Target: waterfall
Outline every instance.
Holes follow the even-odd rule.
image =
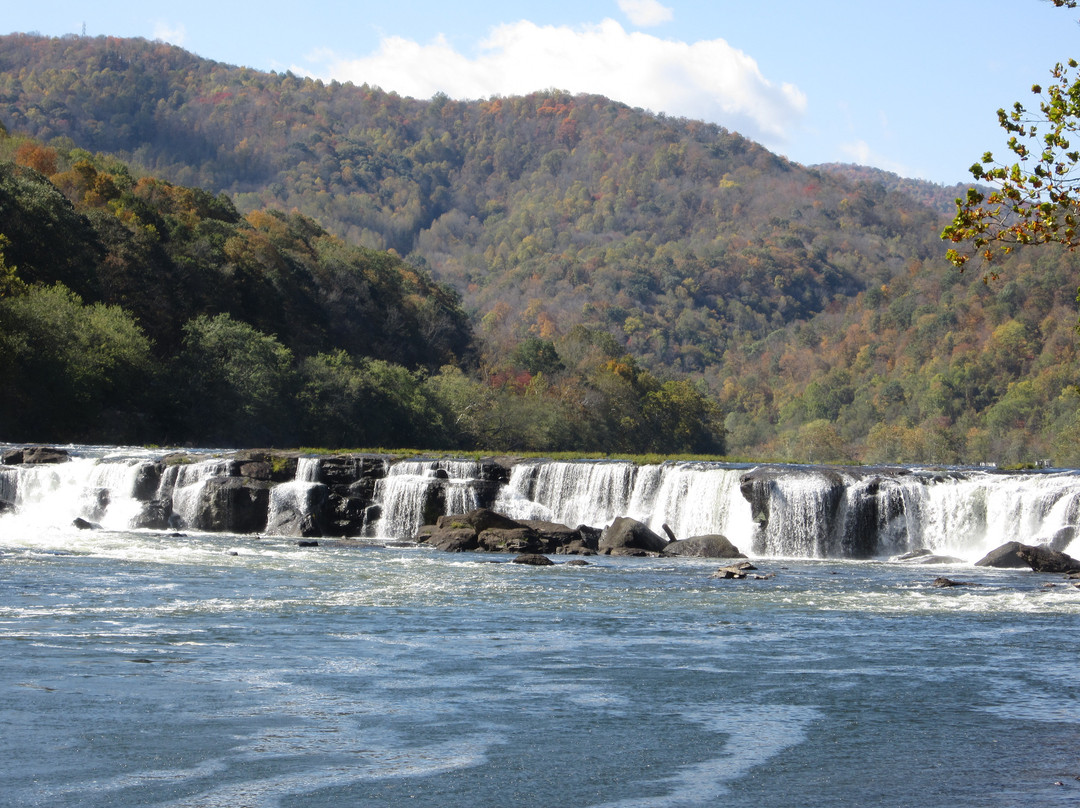
[[[1080,480],[1074,472],[1063,472],[1017,475],[971,472],[963,476],[918,476],[900,482],[905,490],[906,507],[914,514],[910,524],[911,547],[920,546],[939,552],[963,557],[980,556],[1006,542],[1015,540],[1027,544],[1047,543],[1064,550],[1072,541],[1076,531],[1078,509],[1080,505]]]
[[[741,496],[740,483],[744,470],[697,463],[669,463],[662,466],[647,466],[639,469],[628,513],[660,534],[665,523],[679,539],[708,534],[723,534],[734,542],[748,541],[753,529],[749,503]]]
[[[266,533],[270,535],[322,535],[315,516],[326,497],[327,487],[319,481],[320,463],[318,458],[300,457],[297,461],[296,470],[293,481],[282,483],[272,488],[270,493]]]
[[[321,465],[318,458],[308,457],[301,457],[297,459],[297,466],[295,476],[296,481],[307,482],[318,482]]]
[[[545,462],[522,464],[514,467],[507,489],[499,493],[495,509],[515,519],[537,519],[556,522],[573,527],[580,525],[602,526],[627,513],[637,471],[635,466],[627,462]]]
[[[151,463],[137,459],[125,459],[104,463],[95,458],[74,458],[69,463],[6,467],[0,473],[0,499],[11,504],[13,512],[24,527],[40,530],[66,528],[77,518],[114,531],[128,529],[142,507],[135,495],[140,472]]]
[[[753,547],[756,553],[763,555],[806,557],[829,557],[833,555],[837,539],[838,512],[840,508],[843,491],[830,476],[797,471],[787,475],[778,475],[774,482],[769,503],[769,521],[755,536]]]
[[[18,482],[19,475],[17,468],[0,465],[0,510],[6,506],[14,506],[17,494]]]
[[[264,476],[216,487],[215,508],[233,494],[249,505],[261,498],[248,524],[265,524],[268,533],[286,536],[343,536],[412,539],[421,525],[435,521],[441,515],[466,513],[483,503],[512,518],[604,527],[620,515],[635,518],[660,533],[666,524],[679,539],[719,532],[747,553],[779,557],[882,558],[919,548],[972,561],[1008,541],[1049,545],[1055,549],[1080,554],[1080,471],[1002,472],[967,469],[833,468],[794,466],[743,466],[698,462],[670,462],[639,467],[625,461],[527,461],[510,466],[449,459],[392,462],[384,467],[381,459],[349,455],[332,458],[298,458],[294,480],[274,485]],[[135,527],[224,529],[206,518],[210,499],[203,491],[210,480],[241,477],[249,458],[188,456],[178,463],[167,453],[140,449],[114,450],[89,447],[72,449],[68,463],[0,466],[0,523],[30,534],[68,530],[77,517],[117,532]],[[263,507],[267,521],[258,522]]]
[[[207,481],[211,478],[230,475],[234,470],[235,462],[228,460],[213,459],[192,463],[183,463],[167,466],[158,487],[157,498],[171,501],[173,517],[173,525],[178,528],[189,528],[198,524],[201,495]]]
[[[404,461],[391,465],[385,477],[376,482],[374,500],[381,514],[369,530],[375,536],[385,538],[412,539],[421,525],[432,523],[438,515],[464,514],[478,507],[478,499],[473,485],[479,474],[479,466],[476,462],[453,460],[436,460],[432,461]]]

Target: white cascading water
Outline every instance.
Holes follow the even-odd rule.
[[[634,487],[636,467],[626,462],[547,462],[519,464],[513,468],[508,485],[500,492],[494,509],[516,519],[533,519],[557,522],[572,527],[580,525],[605,526],[619,516],[626,515]]]
[[[770,499],[768,523],[763,535],[755,541],[755,550],[763,556],[828,557],[832,543],[830,539],[837,525],[829,516],[836,510],[830,500],[835,490],[830,480],[819,475],[800,473],[778,479],[773,487]]]
[[[315,457],[298,457],[295,475],[295,481],[313,483],[319,481],[321,465],[319,458]]]
[[[745,470],[691,463],[669,463],[637,467],[627,462],[557,462],[521,464],[513,469],[509,484],[500,493],[494,509],[517,519],[540,519],[572,526],[606,527],[618,516],[628,516],[644,523],[659,534],[667,524],[677,538],[720,533],[735,541],[749,539],[753,526],[750,516],[750,506],[739,491],[740,479]]]
[[[965,558],[978,557],[1009,541],[1033,544],[1057,542],[1066,551],[1077,522],[1077,512],[1080,507],[1080,478],[1073,472],[1014,475],[973,472],[962,478],[927,482],[922,478],[900,479],[907,506],[918,517],[911,522],[911,545]],[[1064,541],[1057,541],[1062,530],[1068,533]]]
[[[147,462],[131,459],[102,463],[92,458],[77,458],[65,463],[12,467],[0,475],[3,485],[0,497],[14,504],[14,513],[22,525],[39,529],[68,528],[76,518],[112,530],[124,530],[130,527],[133,518],[139,513],[141,505],[134,495],[139,472]]]
[[[318,458],[299,457],[297,463],[294,480],[276,485],[270,491],[266,532],[269,535],[291,535],[291,529],[300,517],[309,512],[314,491],[322,486],[319,482],[320,462]]]
[[[183,528],[193,526],[197,521],[200,496],[207,480],[215,477],[228,475],[233,464],[229,460],[212,459],[193,463],[183,463],[165,467],[158,489],[156,498],[171,501],[174,522],[177,527]]]
[[[660,466],[646,466],[639,469],[628,513],[648,525],[660,534],[665,523],[679,540],[709,534],[722,534],[737,544],[741,541],[747,544],[753,530],[750,505],[740,492],[741,477],[746,470],[686,463],[670,463]]]
[[[385,477],[376,481],[374,501],[381,509],[381,515],[370,530],[377,538],[412,539],[423,524],[430,497],[437,493],[436,489],[441,488],[444,500],[441,514],[464,514],[478,507],[476,492],[471,484],[479,476],[479,464],[471,461],[447,460],[429,461],[404,461],[391,465]]]
[[[678,538],[721,532],[747,553],[791,557],[885,557],[918,548],[973,561],[1005,542],[1045,543],[1075,555],[1080,549],[1076,536],[1080,515],[1080,474],[1071,471],[1009,474],[970,470],[919,470],[875,473],[856,470],[773,467],[760,478],[759,495],[767,496],[767,523],[762,530],[751,520],[751,507],[739,487],[748,470],[705,463],[668,463],[639,467],[624,461],[529,462],[516,465],[496,498],[495,509],[515,519],[543,519],[565,524],[604,527],[618,516],[631,516],[660,533],[666,523]],[[202,488],[210,478],[236,473],[236,461],[218,458],[164,467],[156,493],[137,492],[149,463],[159,462],[163,454],[140,450],[108,451],[89,449],[63,464],[0,466],[0,521],[34,531],[67,531],[77,517],[115,531],[127,530],[142,507],[135,494],[170,501],[176,527],[196,525]],[[465,513],[477,507],[480,465],[471,461],[436,460],[396,462],[375,485],[374,502],[380,516],[361,534],[386,538],[412,538],[423,521],[436,515]],[[320,473],[318,458],[300,458],[294,480],[272,489],[269,522],[286,509],[305,517]]]

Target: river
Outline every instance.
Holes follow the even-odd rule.
[[[529,567],[489,553],[448,554],[413,546],[300,547],[289,537],[120,529],[76,530],[59,508],[53,520],[40,510],[0,515],[0,806],[284,806],[680,806],[1074,806],[1080,799],[1080,676],[1075,641],[1080,624],[1080,590],[1058,576],[972,567],[968,561],[930,568],[887,561],[761,556],[752,559],[767,579],[723,580],[710,577],[718,562],[692,559],[588,557],[588,566]],[[974,585],[936,589],[932,579],[943,574]]]

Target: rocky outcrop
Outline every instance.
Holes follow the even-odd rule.
[[[936,554],[930,550],[925,548],[920,548],[888,559],[894,562],[924,565],[945,564],[955,564],[964,563],[962,559],[956,557]]]
[[[271,482],[238,477],[215,477],[206,480],[200,492],[195,523],[190,526],[200,530],[237,533],[260,533],[266,529]]]
[[[541,554],[522,554],[512,559],[512,563],[525,565],[538,566],[554,566],[554,562],[546,556]]]
[[[637,556],[661,553],[669,544],[668,540],[651,530],[647,525],[628,517],[617,517],[601,534],[598,547],[600,554]]]
[[[420,542],[441,550],[452,552],[479,550],[490,552],[525,554],[596,554],[596,545],[580,531],[555,523],[532,521],[516,521],[487,508],[481,508],[462,515],[440,516],[434,525],[422,527],[416,538]]]
[[[843,508],[847,502],[845,495],[851,481],[844,478],[840,473],[826,469],[804,469],[761,467],[746,473],[740,480],[740,491],[750,504],[755,530],[751,549],[757,555],[767,555],[777,550],[767,545],[770,523],[776,516],[772,513],[773,499],[778,496],[780,478],[791,479],[793,475],[801,475],[815,483],[817,516],[813,522],[821,535],[806,538],[816,547],[831,549],[853,558],[871,558],[876,552],[876,532],[870,529],[877,521],[876,496],[862,497],[852,513],[844,513]]]
[[[714,534],[692,537],[687,539],[670,542],[667,546],[662,549],[661,554],[667,556],[731,559],[747,557],[723,535]]]
[[[143,503],[139,513],[132,521],[132,528],[137,529],[163,530],[171,528],[173,512],[171,499],[152,499]]]
[[[1012,541],[998,547],[976,562],[975,566],[998,568],[1028,568],[1029,564],[1018,552],[1024,546],[1020,542]]]
[[[763,575],[755,575],[751,576],[750,573],[756,571],[756,567],[748,561],[744,561],[724,567],[719,568],[709,577],[721,579],[734,579],[738,580],[745,579],[749,577],[760,580],[766,580],[774,577],[773,574]]]
[[[1056,551],[1044,546],[1037,546],[1021,545],[1017,552],[1020,557],[1036,572],[1056,573],[1067,573],[1080,571],[1080,561],[1062,552]]]
[[[63,449],[44,446],[31,446],[10,450],[2,454],[2,461],[4,465],[35,464],[51,464],[67,462],[71,459],[68,452]]]
[[[270,535],[313,537],[321,537],[327,534],[324,523],[325,506],[329,495],[328,487],[321,483],[290,482],[277,486],[271,493],[272,504],[265,532]]]

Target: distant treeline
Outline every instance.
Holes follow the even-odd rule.
[[[8,441],[57,440],[202,444],[525,449],[569,449],[722,452],[722,428],[716,407],[689,382],[659,381],[610,343],[582,330],[578,364],[572,373],[552,353],[551,343],[521,345],[520,360],[534,372],[493,381],[476,378],[471,328],[455,294],[391,253],[349,246],[300,213],[253,212],[242,218],[228,198],[146,177],[136,179],[123,163],[76,149],[64,153],[30,139],[0,135],[0,437]],[[553,395],[543,371],[572,385]]]

